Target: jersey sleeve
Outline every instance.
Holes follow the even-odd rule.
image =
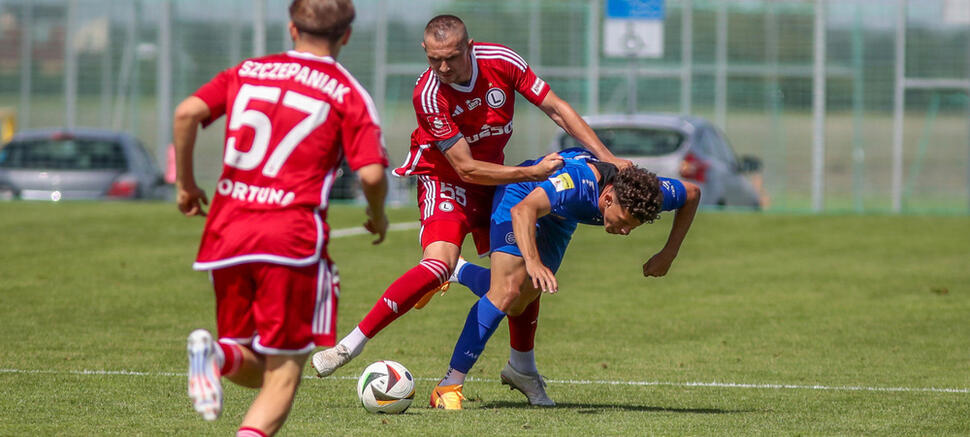
[[[378,164],[387,167],[388,161],[378,117],[372,99],[362,87],[354,86],[343,115],[341,130],[343,148],[347,162],[351,169],[355,171],[367,165]]]
[[[211,80],[199,88],[193,95],[201,99],[209,108],[210,114],[207,119],[202,121],[203,127],[206,127],[223,115],[226,111],[230,78],[235,74],[235,68],[230,68],[219,73]]]
[[[514,69],[519,72],[516,78],[515,85],[517,92],[523,96],[534,105],[540,105],[550,90],[549,85],[534,73],[530,66],[526,65],[525,71]]]
[[[662,211],[670,211],[679,209],[684,206],[686,199],[686,189],[682,182],[676,179],[659,177],[661,189],[663,196],[663,200]]]
[[[443,99],[437,91],[438,82],[429,77],[425,80],[417,83],[413,99],[413,103],[418,125],[436,146],[442,146],[446,149],[455,143],[461,136],[458,126],[453,120],[448,112],[447,102]]]

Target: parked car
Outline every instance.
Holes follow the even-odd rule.
[[[654,172],[661,176],[687,180],[698,185],[702,190],[701,203],[707,205],[751,207],[760,209],[763,205],[763,196],[760,184],[761,160],[752,156],[737,157],[724,134],[710,122],[700,117],[662,114],[636,114],[632,115],[603,115],[584,117],[605,146],[617,156],[629,159],[639,166]],[[551,146],[551,152],[581,145],[574,138],[561,131]]]
[[[11,141],[0,148],[0,199],[50,200],[55,201],[77,199],[154,199],[163,198],[171,191],[153,158],[136,138],[126,133],[92,129],[44,129],[23,131],[15,135]]]

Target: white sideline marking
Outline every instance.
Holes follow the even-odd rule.
[[[698,387],[756,389],[771,389],[841,391],[900,392],[970,393],[970,388],[946,388],[932,387],[928,388],[912,387],[878,387],[856,386],[794,385],[790,384],[761,384],[710,382],[674,382],[652,381],[621,381],[599,380],[561,380],[547,379],[546,383],[570,385],[610,385],[643,386]],[[6,373],[13,374],[37,374],[95,376],[129,376],[170,377],[187,377],[187,373],[173,372],[147,372],[123,370],[82,370],[66,371],[44,370],[6,369],[0,368],[0,374]],[[495,379],[468,377],[470,381],[493,383],[501,381]],[[357,376],[338,376],[327,379],[352,380],[357,380]],[[438,382],[440,378],[425,378],[416,378],[416,380]],[[313,376],[306,375],[303,379],[319,379]]]
[[[354,227],[352,228],[344,228],[331,231],[330,236],[331,239],[368,234],[370,233],[363,227]],[[420,228],[420,222],[405,222],[390,224],[387,231],[411,230]]]

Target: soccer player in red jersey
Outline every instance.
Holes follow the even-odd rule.
[[[248,60],[219,74],[180,104],[175,112],[174,139],[177,156],[177,203],[186,216],[205,215],[202,204],[208,204],[206,195],[194,182],[192,156],[197,129],[226,114],[224,166],[212,200],[194,269],[210,271],[216,297],[218,342],[206,330],[195,330],[188,338],[189,372],[188,391],[196,410],[208,420],[216,420],[222,409],[221,377],[259,391],[241,424],[237,436],[270,436],[278,431],[288,415],[309,353],[316,347],[334,345],[340,279],[326,249],[329,229],[325,221],[329,194],[343,157],[358,174],[368,203],[366,228],[377,236],[375,244],[383,241],[388,224],[384,211],[387,160],[377,113],[370,97],[353,76],[335,60],[350,36],[355,10],[350,0],[294,0],[290,6],[289,32],[295,44],[292,51]]]
[[[556,95],[516,52],[499,44],[475,42],[469,38],[465,24],[453,15],[440,15],[430,20],[426,27],[422,44],[430,66],[418,79],[412,98],[418,125],[411,137],[411,147],[404,164],[394,171],[397,176],[417,176],[420,182],[417,195],[421,216],[420,238],[424,259],[393,282],[354,330],[335,347],[314,354],[313,363],[320,377],[327,376],[359,354],[367,341],[445,283],[455,268],[465,236],[471,232],[480,255],[489,252],[489,221],[494,186],[514,182],[543,180],[562,165],[562,157],[552,153],[533,167],[504,166],[504,149],[513,131],[512,122],[516,92],[538,108],[602,160],[624,168],[632,164],[611,154],[572,107]],[[510,320],[512,353],[521,352],[521,357],[534,363],[532,354],[538,307],[538,300],[520,316]]]

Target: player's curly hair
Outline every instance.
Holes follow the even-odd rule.
[[[336,43],[347,31],[355,17],[355,9],[351,0],[293,0],[289,8],[290,17],[294,25],[300,32],[327,40],[331,43]]]
[[[658,218],[662,208],[663,200],[663,194],[660,188],[660,183],[656,174],[635,166],[630,166],[618,172],[613,181],[613,188],[618,203],[635,217],[643,223],[651,223]]]

